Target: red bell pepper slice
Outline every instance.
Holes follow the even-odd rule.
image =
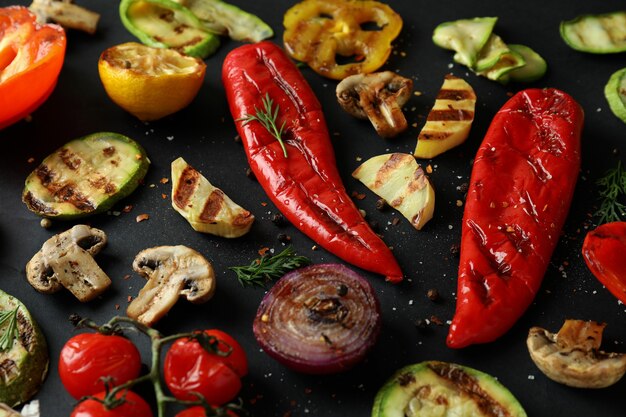
[[[454,348],[493,341],[505,333],[528,308],[539,288],[568,212],[580,166],[580,135],[583,123],[583,110],[570,96],[556,89],[531,89],[519,92],[506,103],[495,116],[477,153],[473,166],[463,219],[456,311],[447,338],[447,346]]]
[[[310,87],[298,69],[281,48],[269,41],[238,47],[227,55],[223,67],[223,80],[231,112],[244,145],[251,169],[271,200],[292,224],[323,247],[344,260],[364,269],[385,275],[388,281],[397,282],[402,281],[402,272],[391,252],[381,239],[372,231],[346,192],[336,166],[334,152],[320,104]],[[263,108],[263,99],[267,94],[278,107],[278,128],[284,122],[284,141],[287,153],[286,158],[278,141],[259,122],[248,122],[241,120]]]
[[[586,264],[597,279],[616,297],[622,302],[626,304],[626,222],[613,222],[604,224],[591,231],[587,234],[583,243],[582,251]]]
[[[36,21],[36,16],[25,7],[19,6],[11,6],[0,9],[0,129],[20,120],[31,113],[47,99],[54,89],[64,60],[66,44],[66,38],[64,30],[60,26],[51,24],[40,25]]]

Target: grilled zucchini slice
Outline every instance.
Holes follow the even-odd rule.
[[[417,144],[414,153],[414,157],[429,159],[463,143],[468,137],[474,117],[475,111],[476,96],[473,89],[464,79],[451,75],[447,75],[439,92],[433,107],[429,113],[426,123],[419,134]]]
[[[560,34],[564,41],[573,49],[584,52],[600,54],[617,53],[626,51],[626,11],[619,11],[610,13],[582,15],[568,21],[561,22],[560,27]]]
[[[49,360],[47,345],[45,338],[27,309],[18,299],[0,290],[0,403],[5,403],[10,407],[14,407],[27,401],[35,395],[46,376],[48,370]]]
[[[410,222],[413,227],[419,230],[433,217],[435,202],[434,190],[423,170],[411,154],[393,153],[373,157],[366,161],[353,172],[352,176],[360,181],[372,191],[386,200],[389,205],[404,215]]]
[[[221,190],[213,185],[181,157],[171,163],[172,188],[172,207],[188,221],[194,230],[228,238],[240,237],[249,231],[254,221],[254,215],[235,203]]]
[[[610,78],[605,87],[604,93],[606,98],[613,113],[626,124],[626,68],[623,68],[614,73]]]
[[[511,81],[518,82],[532,82],[542,78],[547,69],[547,63],[540,55],[528,46],[516,44],[511,44],[507,46],[511,49],[510,50],[522,56],[525,62],[525,64],[521,67],[511,70],[507,75]]]
[[[145,151],[138,143],[123,135],[107,132],[99,132],[72,141],[63,146],[50,155],[27,177],[22,196],[22,200],[30,210],[45,217],[61,219],[73,219],[106,211],[118,201],[132,193],[146,174],[150,163]]]
[[[495,25],[497,21],[497,17],[478,17],[471,19],[464,19],[442,23],[435,28],[432,39],[435,44],[439,47],[456,51],[455,61],[474,69],[478,55],[489,39]]]

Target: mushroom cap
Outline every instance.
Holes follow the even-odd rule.
[[[342,108],[355,117],[370,120],[379,134],[384,137],[393,137],[407,128],[407,123],[401,108],[409,100],[413,87],[413,81],[390,71],[386,71],[369,74],[357,74],[347,77],[338,84],[336,90],[337,99]]]
[[[102,230],[79,224],[59,234],[55,235],[49,239],[42,245],[42,249],[36,253],[26,265],[26,276],[29,283],[38,291],[44,293],[53,293],[59,291],[63,286],[59,280],[59,276],[50,265],[50,257],[57,253],[67,250],[71,245],[75,245],[92,257],[98,254],[107,243],[107,239],[106,235]]]
[[[180,245],[176,246],[162,246],[145,249],[138,254],[133,263],[133,269],[149,281],[127,308],[127,315],[149,326],[153,325],[169,311],[180,297],[184,297],[189,301],[196,304],[206,302],[213,296],[216,286],[215,275],[211,264],[198,252],[185,246]]]
[[[557,334],[552,333],[540,327],[531,327],[527,340],[527,345],[532,360],[542,372],[552,380],[569,386],[583,388],[604,388],[617,382],[626,372],[626,354],[616,353],[607,353],[599,350],[605,324],[600,324],[592,321],[572,320],[566,320],[563,326]]]

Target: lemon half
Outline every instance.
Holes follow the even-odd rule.
[[[107,94],[116,104],[143,121],[156,120],[176,112],[187,106],[196,96],[202,84],[207,65],[199,59],[182,54],[174,50],[151,47],[134,42],[130,42],[108,48],[101,54],[98,64],[100,77]]]

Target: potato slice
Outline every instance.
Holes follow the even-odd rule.
[[[254,215],[235,203],[221,190],[212,185],[208,180],[192,167],[181,157],[171,163],[172,187],[172,206],[177,211],[190,223],[194,230],[204,233],[208,233],[228,238],[232,238],[241,236],[249,231],[254,221]]]
[[[468,137],[474,117],[475,110],[476,96],[471,86],[463,79],[447,74],[433,107],[429,113],[427,121],[419,135],[416,148],[414,152],[414,157],[429,159],[463,143]]]
[[[435,201],[434,190],[423,170],[417,163],[414,157],[409,154],[393,153],[373,157],[366,161],[353,172],[352,176],[360,181],[372,191],[386,200],[388,204],[404,215],[418,231],[433,217]]]

